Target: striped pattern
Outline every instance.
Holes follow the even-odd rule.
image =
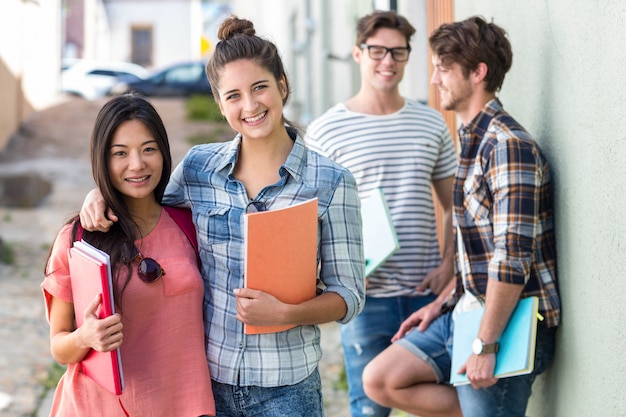
[[[355,178],[362,198],[376,188],[381,187],[385,194],[400,243],[400,250],[371,276],[368,281],[367,294],[374,297],[411,296],[418,295],[415,288],[422,280],[425,274],[439,265],[441,261],[437,237],[431,181],[453,176],[456,168],[456,159],[450,134],[440,113],[418,102],[405,99],[405,106],[397,112],[389,115],[369,115],[350,111],[342,104],[336,105],[311,124],[307,130],[306,141],[309,147],[348,168]]]

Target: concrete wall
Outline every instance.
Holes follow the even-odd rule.
[[[428,89],[429,85],[428,64],[428,41],[426,7],[426,0],[404,0],[398,2],[398,13],[407,18],[412,25],[416,30],[411,42],[411,56],[405,70],[405,75],[400,86],[400,91],[403,96],[425,102],[428,102]]]
[[[0,7],[0,150],[4,147],[12,133],[31,112],[46,107],[56,101],[59,85],[60,55],[60,0],[53,0],[37,2],[28,2],[20,0],[2,0]]]
[[[559,278],[563,305],[563,322],[558,334],[557,354],[552,369],[535,384],[527,416],[626,416],[624,389],[626,382],[626,302],[626,207],[623,200],[626,187],[626,130],[626,56],[623,52],[626,35],[626,4],[623,0],[585,1],[557,0],[544,1],[484,0],[458,0],[455,7],[456,21],[478,13],[504,27],[509,33],[514,53],[514,62],[500,95],[506,109],[537,137],[552,164],[556,180]]]

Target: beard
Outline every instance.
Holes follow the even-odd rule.
[[[459,111],[472,95],[472,92],[469,86],[464,85],[463,87],[459,88],[455,91],[448,89],[445,95],[440,92],[441,103],[441,107],[446,110],[453,111]]]

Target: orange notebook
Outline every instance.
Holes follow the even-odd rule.
[[[76,241],[68,251],[68,255],[76,324],[79,328],[83,323],[83,312],[97,294],[102,294],[102,303],[98,310],[98,318],[105,318],[115,313],[114,304],[110,260],[108,254],[92,246],[84,241]],[[109,352],[99,352],[91,349],[81,362],[82,372],[113,394],[120,395],[124,388],[124,383],[121,358],[119,349]]]
[[[284,303],[299,304],[316,296],[318,209],[318,199],[314,198],[285,208],[268,211],[244,214],[245,243],[245,287],[260,290],[271,294]],[[257,326],[245,325],[245,334],[256,334],[280,332],[296,326],[294,325],[272,326]]]

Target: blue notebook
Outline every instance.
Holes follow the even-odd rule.
[[[538,311],[538,297],[528,297],[519,301],[499,341],[499,350],[496,354],[496,360],[495,377],[500,378],[527,374],[533,371],[534,365]],[[454,327],[450,383],[454,385],[468,384],[469,382],[465,374],[456,374],[472,353],[472,342],[477,336],[484,309],[481,308],[457,314]]]

